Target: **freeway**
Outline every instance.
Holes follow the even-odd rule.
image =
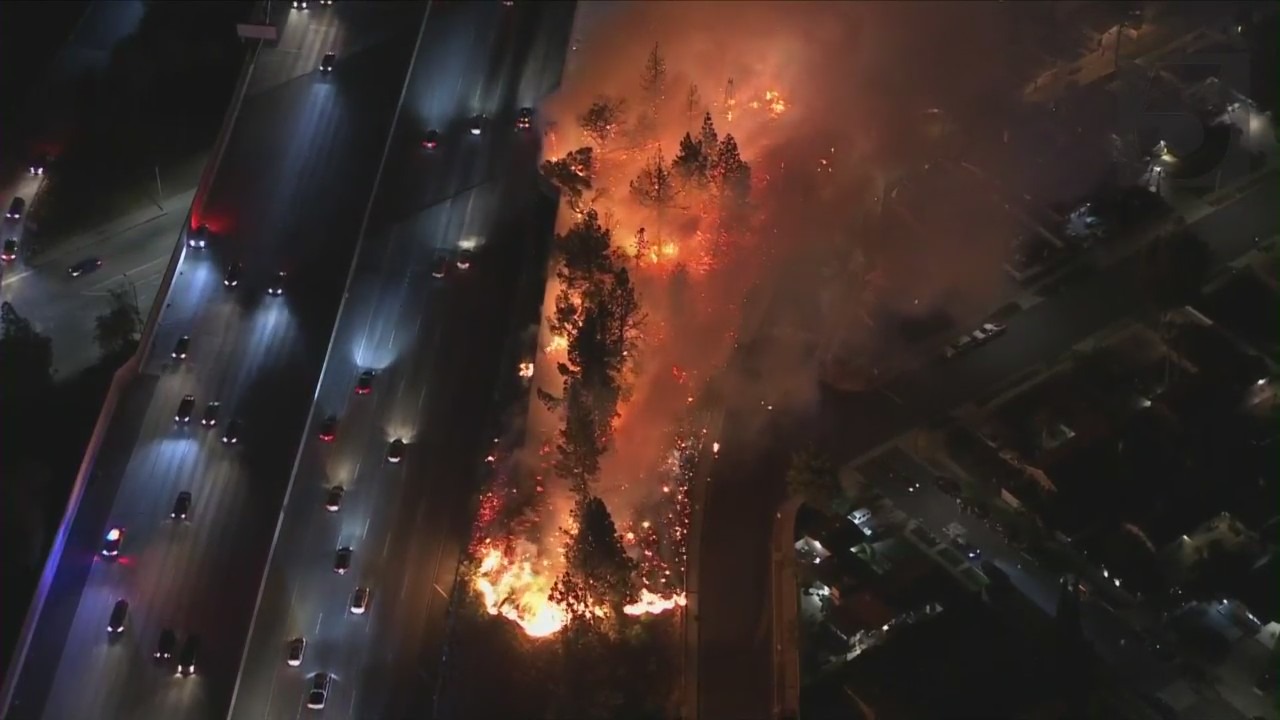
[[[450,595],[469,527],[467,517],[495,385],[505,366],[501,354],[511,324],[512,296],[526,262],[533,216],[541,209],[549,232],[552,204],[537,191],[538,135],[515,130],[517,108],[536,104],[558,81],[573,14],[572,3],[474,3],[433,5],[406,90],[395,135],[366,236],[358,254],[285,505],[234,696],[231,718],[295,717],[302,711],[315,673],[332,674],[325,716],[352,718],[429,718],[439,674]],[[349,603],[357,587],[370,588],[370,608],[363,614],[352,613]],[[353,549],[350,571],[340,575],[333,570],[337,547]],[[408,443],[403,462],[387,462],[388,443],[395,438]],[[292,638],[307,640],[299,666],[285,663]],[[428,151],[419,145],[426,128],[440,128],[440,146]],[[368,395],[354,393],[358,376],[368,369],[376,372]],[[469,133],[469,118],[478,112],[489,116],[480,137]],[[328,442],[318,435],[328,415],[337,416],[336,435]],[[344,489],[337,510],[326,510],[333,485]],[[462,248],[474,253],[473,266],[459,266]],[[444,277],[436,277],[437,259],[448,261]]]
[[[1140,259],[1135,256],[1081,279],[1009,319],[1005,336],[953,361],[935,363],[898,377],[873,392],[849,393],[823,389],[818,410],[803,417],[783,418],[781,410],[771,412],[755,397],[732,398],[726,416],[720,455],[714,469],[704,510],[699,585],[699,713],[704,717],[766,718],[771,714],[773,677],[770,619],[769,529],[783,490],[781,486],[789,451],[799,441],[814,442],[841,465],[921,424],[942,418],[959,405],[981,398],[1005,382],[1053,361],[1078,342],[1145,305],[1136,282]],[[1280,226],[1273,208],[1280,181],[1274,174],[1231,203],[1187,226],[1208,244],[1214,272],[1252,249],[1253,236],[1272,237]]]
[[[156,327],[155,342],[140,359],[140,374],[124,389],[60,552],[49,559],[54,573],[21,666],[6,717],[80,720],[84,718],[211,718],[224,715],[289,469],[303,426],[354,249],[425,3],[347,3],[303,16],[278,6],[277,23],[321,23],[335,37],[348,18],[389,33],[390,40],[339,60],[333,74],[309,73],[245,99],[208,195],[196,200],[196,218],[215,230],[208,251],[185,250]],[[172,662],[159,666],[150,658],[163,628],[203,638],[196,677],[176,679]],[[120,556],[115,562],[97,557],[105,530],[113,525],[127,528]],[[122,598],[131,602],[126,629],[110,641],[105,628],[113,603]],[[175,407],[188,392],[197,399],[192,425],[175,425]],[[170,522],[169,511],[180,491],[193,493],[188,521]],[[222,402],[219,428],[202,429],[199,416],[208,401]],[[280,269],[290,272],[283,297],[268,297],[266,288]],[[239,286],[223,287],[223,269],[230,262],[244,263]],[[174,363],[169,352],[182,334],[191,336],[189,358]],[[244,420],[236,446],[219,441],[232,418]],[[336,42],[316,45],[310,59],[314,68],[323,50],[343,48]]]

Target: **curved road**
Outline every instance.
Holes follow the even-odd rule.
[[[539,198],[536,181],[538,134],[514,131],[517,108],[535,104],[558,80],[572,17],[572,3],[474,3],[434,5],[407,91],[391,159],[376,201],[377,215],[359,256],[299,460],[246,653],[232,712],[235,719],[296,717],[304,709],[311,678],[320,671],[334,675],[324,716],[352,718],[430,718],[449,596],[467,529],[466,514],[488,414],[518,278]],[[348,611],[356,586],[371,588],[370,609],[361,616]],[[336,439],[329,444],[318,439],[319,423],[331,413],[340,417]],[[408,442],[405,460],[398,466],[385,461],[388,442],[396,437]],[[290,638],[308,640],[300,667],[284,663]],[[350,572],[333,572],[335,550],[342,545],[354,549]],[[367,368],[377,371],[371,395],[354,394],[356,378]],[[438,149],[424,152],[418,144],[426,127],[442,129]],[[334,484],[345,488],[340,511],[325,511],[327,489]],[[491,118],[479,138],[468,133],[468,118],[479,111]],[[461,247],[474,250],[473,266],[464,270],[456,265]],[[450,261],[444,278],[433,276],[433,261],[442,256]]]
[[[208,251],[187,250],[157,328],[155,343],[117,410],[70,534],[16,689],[10,718],[215,718],[225,713],[272,527],[320,368],[355,241],[369,198],[424,3],[345,3],[305,15],[281,8],[280,24],[316,26],[326,38],[287,63],[301,74],[245,101],[201,218],[217,232]],[[150,660],[162,627],[203,637],[196,677],[183,680]],[[348,20],[392,39],[357,54],[343,54],[331,76],[312,71],[326,50],[342,51]],[[245,420],[237,446],[220,443],[221,430],[203,430],[198,422],[205,402],[222,402],[222,428],[233,416]],[[107,640],[106,621],[117,598],[131,601],[127,630],[115,642]],[[97,558],[106,527],[128,528],[119,560]],[[175,524],[167,518],[176,494],[185,489],[195,496],[189,521]],[[191,426],[175,426],[174,411],[182,395],[197,397]],[[177,336],[192,336],[189,359],[177,364],[168,357]],[[245,266],[239,287],[223,287],[223,267],[234,260]],[[268,297],[265,288],[280,269],[290,272],[284,297]]]

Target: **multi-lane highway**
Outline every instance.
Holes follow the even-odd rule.
[[[404,98],[396,137],[365,240],[359,252],[283,514],[235,696],[232,718],[295,717],[303,708],[316,673],[333,675],[324,711],[331,718],[431,718],[450,595],[468,525],[466,516],[496,382],[504,369],[501,350],[512,323],[512,297],[534,240],[550,231],[550,203],[537,191],[538,132],[515,130],[517,109],[537,104],[559,78],[573,13],[572,3],[473,3],[434,5]],[[370,607],[362,614],[352,613],[350,603],[357,586],[370,589]],[[350,571],[335,573],[335,553],[340,546],[353,549]],[[403,462],[387,462],[388,443],[397,438],[408,443]],[[286,663],[291,639],[307,640],[300,665]],[[358,376],[369,369],[376,372],[369,394],[355,393]],[[441,131],[438,148],[421,148],[423,132],[433,127]],[[321,439],[320,430],[330,415],[338,418],[333,440]],[[480,112],[488,117],[479,135],[470,134],[471,117]],[[337,510],[328,508],[333,486],[343,487]],[[469,267],[459,267],[463,249],[471,250]]]
[[[207,251],[186,250],[139,374],[122,395],[61,553],[8,709],[9,718],[214,718],[225,714],[279,506],[313,395],[345,280],[426,6],[422,3],[345,3],[304,14],[278,5],[275,21],[286,29],[304,25],[319,39],[302,50],[287,50],[300,75],[246,99],[207,197],[197,199],[196,222],[206,222],[215,231]],[[173,663],[157,664],[151,657],[164,628],[203,638],[195,677],[175,678]],[[124,632],[110,640],[105,626],[113,604],[122,597],[131,603]],[[107,527],[126,528],[119,559],[98,557]],[[187,521],[171,522],[169,508],[182,490],[194,495]],[[333,73],[302,72],[330,49],[340,54]],[[191,425],[175,424],[175,410],[186,393],[196,398]],[[218,428],[201,428],[201,414],[209,401],[221,402]],[[169,357],[177,338],[190,335],[189,357],[179,363]],[[224,287],[224,268],[234,261],[244,265],[237,287]],[[221,443],[222,432],[235,417],[243,422],[236,445]],[[281,298],[265,292],[280,270],[289,272]],[[363,43],[352,27],[385,39],[376,44]],[[345,54],[347,42],[363,50]]]
[[[797,441],[814,441],[840,465],[921,424],[939,418],[964,403],[981,398],[1003,382],[1053,361],[1090,334],[1146,306],[1136,282],[1139,260],[1135,257],[1084,278],[1009,319],[1006,335],[960,358],[927,366],[894,379],[878,390],[861,393],[824,392],[819,410],[803,422],[782,423],[754,397],[731,398],[704,511],[699,582],[699,706],[702,717],[764,718],[770,715],[773,699],[768,531],[781,495],[788,450]],[[1280,182],[1274,174],[1232,203],[1187,226],[1208,244],[1214,271],[1251,250],[1254,236],[1272,237],[1280,226],[1272,207]],[[761,428],[775,428],[779,431],[766,435]]]

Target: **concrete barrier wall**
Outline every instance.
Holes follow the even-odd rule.
[[[172,284],[185,249],[185,231],[189,228],[191,213],[189,209],[187,221],[176,242],[154,303],[142,330],[138,347],[134,355],[115,373],[77,473],[65,511],[44,566],[31,603],[28,609],[0,690],[0,716],[7,716],[35,629],[61,559],[67,538],[77,513],[89,478],[121,398],[139,372],[152,344],[154,331],[167,300]],[[216,141],[212,158],[202,174],[192,207],[199,206],[214,178],[245,95],[261,43],[255,43],[245,58],[233,98]]]

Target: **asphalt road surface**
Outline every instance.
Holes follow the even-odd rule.
[[[433,4],[410,79],[370,230],[361,248],[297,466],[242,667],[231,716],[237,719],[295,717],[304,712],[311,679],[319,671],[333,675],[325,717],[362,718],[430,718],[445,633],[446,610],[469,527],[467,516],[495,383],[504,370],[499,357],[511,322],[512,300],[540,211],[550,232],[550,203],[537,190],[538,133],[515,131],[517,108],[535,104],[558,80],[572,17],[572,3],[471,3]],[[369,611],[355,615],[348,606],[358,585],[372,590]],[[300,666],[286,664],[288,641],[300,637],[308,642]],[[408,443],[405,459],[397,465],[385,460],[389,441],[399,438]],[[343,575],[333,571],[338,547],[353,548],[352,568]],[[362,370],[376,370],[371,394],[358,396],[353,388]],[[335,440],[319,439],[319,428],[329,414],[339,418]],[[420,148],[423,132],[433,126],[443,133],[435,151]],[[326,511],[327,491],[336,484],[345,489],[338,511]],[[469,134],[469,118],[478,112],[489,116],[480,137]],[[457,265],[463,247],[475,253],[469,269]],[[443,278],[434,275],[440,257],[449,262]]]
[[[216,232],[208,251],[186,251],[139,378],[125,391],[70,532],[25,661],[8,717],[80,720],[87,718],[216,718],[225,714],[278,510],[316,384],[359,229],[367,207],[425,3],[343,3],[310,16],[336,27],[350,18],[387,31],[388,41],[340,59],[333,74],[310,73],[246,100],[202,216]],[[204,639],[195,678],[174,678],[174,665],[157,666],[150,658],[163,627]],[[220,429],[234,417],[244,420],[238,446],[220,443],[221,429],[205,430],[199,423],[205,402],[221,401]],[[96,557],[107,527],[127,528],[120,559],[110,562]],[[127,629],[109,642],[105,622],[119,597],[131,601]],[[170,522],[168,509],[184,489],[195,496],[188,522]],[[174,410],[188,392],[197,398],[191,426],[175,426]],[[168,355],[181,334],[192,337],[188,360],[176,364]],[[269,297],[264,291],[278,270],[289,271],[284,297]],[[223,287],[223,268],[235,260],[245,267],[238,287]]]
[[[171,199],[170,212],[162,213],[155,205],[138,213],[138,224],[124,227],[89,248],[72,248],[42,257],[37,263],[13,268],[4,276],[2,296],[52,341],[57,377],[68,377],[95,363],[101,355],[94,338],[95,317],[107,309],[111,290],[121,289],[135,297],[142,314],[146,314],[158,290],[175,243],[179,236],[195,190]],[[104,261],[101,268],[77,278],[68,277],[67,270],[70,265],[93,256]],[[133,221],[125,217],[126,226]]]
[[[713,473],[703,519],[699,619],[699,701],[701,717],[767,718],[771,713],[773,679],[768,531],[780,498],[789,449],[796,441],[815,442],[840,465],[923,423],[939,419],[961,404],[981,398],[1004,382],[1053,361],[1084,338],[1145,305],[1136,283],[1137,259],[1131,259],[1081,280],[1009,319],[1006,335],[960,358],[929,365],[888,382],[882,389],[860,393],[823,392],[816,412],[802,411],[803,417],[782,418],[782,410],[769,411],[759,398],[733,398],[726,415],[721,452]],[[1209,245],[1215,271],[1250,250],[1253,236],[1271,237],[1280,227],[1273,205],[1280,183],[1274,175],[1232,204],[1188,226]]]

